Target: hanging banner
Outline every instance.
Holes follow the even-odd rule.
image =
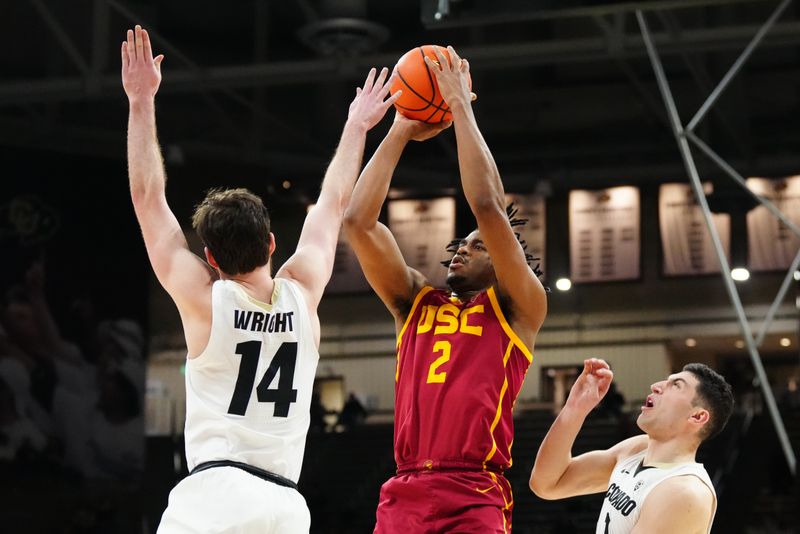
[[[349,244],[343,228],[340,232],[338,241],[336,247],[333,270],[331,278],[326,288],[326,293],[331,294],[362,292],[369,290],[369,285],[363,273],[355,253]]]
[[[800,248],[800,239],[764,206],[760,204],[747,214],[747,224],[749,251],[747,264],[752,271],[784,270],[788,268]],[[750,178],[746,181],[748,188],[755,193],[768,199],[794,224],[800,226],[800,175],[782,179]]]
[[[388,206],[388,225],[397,242],[407,264],[425,275],[434,287],[444,287],[447,271],[440,262],[449,258],[446,248],[455,235],[455,198],[440,198],[429,200],[401,200],[391,201]]]
[[[546,239],[546,215],[545,200],[543,196],[536,195],[506,194],[506,203],[513,203],[518,210],[516,217],[522,219],[529,219],[524,226],[515,227],[514,230],[520,233],[527,246],[526,252],[537,259],[530,263],[532,267],[538,263],[546,278],[547,274],[545,261]]]
[[[698,204],[692,187],[688,184],[670,183],[660,185],[659,196],[659,218],[663,260],[663,273],[668,276],[710,274],[720,272],[719,260],[704,218],[702,209]],[[712,214],[713,221],[729,263],[730,263],[730,214]],[[705,195],[711,193],[713,189],[712,183],[703,183]]]
[[[636,279],[640,277],[640,205],[639,190],[631,185],[600,190],[574,190],[570,192],[569,201],[570,260],[571,278],[573,282],[595,282]]]

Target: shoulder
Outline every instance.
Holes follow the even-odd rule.
[[[613,446],[610,450],[615,457],[617,462],[625,461],[637,457],[642,456],[647,447],[649,439],[646,434],[641,434],[624,440]]]
[[[643,506],[643,510],[649,513],[668,514],[677,514],[689,522],[702,522],[708,519],[713,508],[714,496],[711,490],[701,479],[694,475],[688,474],[670,477],[655,486],[648,496]]]

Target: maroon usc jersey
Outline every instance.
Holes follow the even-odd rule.
[[[532,353],[511,329],[501,310],[495,291],[491,287],[464,304],[444,291],[425,286],[417,295],[397,341],[395,428],[395,457],[399,472],[432,469],[484,469],[502,471],[510,466],[513,435],[512,409],[532,359]]]

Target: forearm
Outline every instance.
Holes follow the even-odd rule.
[[[130,107],[128,127],[128,160],[131,194],[135,202],[140,199],[148,198],[155,194],[163,194],[166,181],[162,157],[157,138],[154,99],[143,99],[130,102]]]
[[[331,206],[341,217],[349,204],[356,178],[358,175],[363,158],[367,129],[361,124],[349,120],[344,126],[338,147],[327,169],[321,188],[318,203]]]
[[[388,193],[393,174],[408,140],[401,132],[401,127],[395,123],[370,160],[365,167],[354,191],[352,200],[347,215],[348,223],[363,227],[368,224],[377,222],[381,209]]]
[[[534,492],[541,496],[547,496],[557,487],[558,483],[566,471],[572,459],[571,449],[587,415],[576,410],[565,407],[558,416],[545,437],[540,446],[531,475],[530,485]]]
[[[480,207],[497,205],[500,209],[504,209],[505,203],[503,186],[493,157],[479,129],[470,102],[455,102],[451,108],[454,119],[454,126],[458,150],[458,158],[464,195],[476,216]]]

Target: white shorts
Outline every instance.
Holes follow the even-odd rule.
[[[308,534],[310,526],[310,514],[304,497],[294,489],[266,481],[235,467],[223,466],[204,470],[185,478],[170,492],[168,506],[162,517],[157,534],[190,534],[204,533],[257,534]]]

